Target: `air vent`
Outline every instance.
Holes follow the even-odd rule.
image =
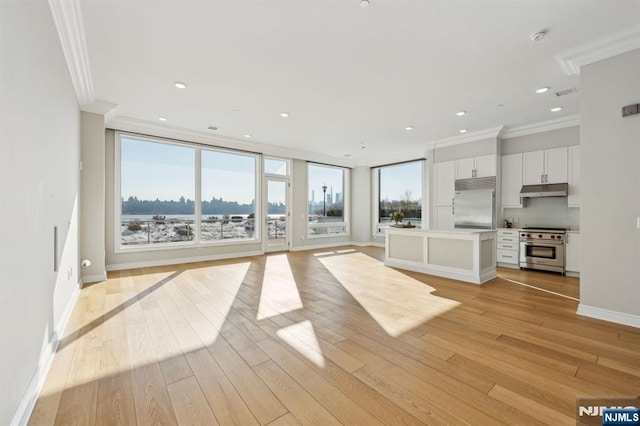
[[[214,126],[209,126],[208,129],[210,130],[214,130],[214,131],[218,130],[218,127]]]
[[[577,89],[573,88],[569,88],[555,93],[557,97],[568,95],[572,93],[577,93]]]

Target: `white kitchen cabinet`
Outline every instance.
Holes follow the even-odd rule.
[[[488,155],[468,158],[460,159],[455,161],[455,178],[460,179],[480,177],[496,176],[496,155],[492,154]]]
[[[439,206],[435,207],[433,229],[442,230],[454,230],[454,221],[453,206]]]
[[[569,186],[568,191],[568,207],[580,207],[580,201],[580,145],[569,147],[568,174],[568,182]]]
[[[580,260],[581,256],[580,239],[580,235],[581,234],[577,233],[570,232],[566,234],[565,249],[565,270],[568,272],[580,272]]]
[[[449,161],[445,162],[435,163],[433,167],[434,169],[433,177],[434,181],[434,206],[452,206],[453,202],[455,185],[455,165],[454,161]]]
[[[502,191],[501,195],[503,208],[523,208],[522,201],[519,195],[523,184],[523,154],[520,153],[502,156],[501,167]]]
[[[497,254],[496,259],[499,267],[500,266],[515,268],[519,268],[519,229],[502,228],[497,230]]]
[[[526,185],[554,183],[568,183],[568,148],[566,147],[552,149],[539,151],[527,152],[523,154],[523,183]]]

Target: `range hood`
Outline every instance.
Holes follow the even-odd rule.
[[[555,197],[566,197],[568,194],[568,183],[561,183],[559,184],[551,184],[529,185],[524,185],[520,192],[520,197],[523,198]]]

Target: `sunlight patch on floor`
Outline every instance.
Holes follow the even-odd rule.
[[[309,320],[308,320],[283,328],[277,331],[277,335],[290,346],[317,366],[323,368],[325,365],[325,359],[323,354],[317,337],[312,324]]]
[[[460,305],[459,302],[433,295],[435,289],[400,272],[386,266],[380,261],[358,252],[339,256],[320,257],[319,260],[360,304],[375,321],[391,336],[398,336]]]
[[[280,255],[268,256],[266,262],[257,316],[258,321],[295,310],[303,308],[303,304],[287,257],[287,255]]]
[[[211,325],[206,324],[210,330],[201,331],[200,335],[206,346],[216,341],[226,320],[228,315],[251,265],[250,261],[223,265],[219,265],[190,271],[189,272],[195,274],[201,274],[201,278],[195,281],[203,281],[202,277],[206,277],[206,284],[200,288],[193,286],[204,298],[204,303],[195,303]]]

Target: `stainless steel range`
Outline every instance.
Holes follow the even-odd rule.
[[[520,268],[526,268],[565,273],[565,246],[566,228],[529,227],[523,229],[520,234]]]

